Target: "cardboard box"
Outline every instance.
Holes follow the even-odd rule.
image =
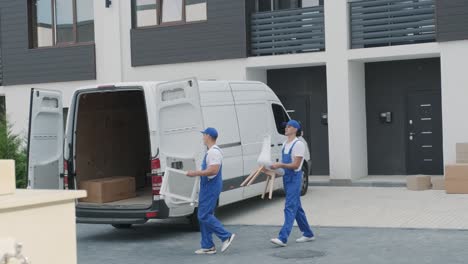
[[[431,181],[432,183],[432,189],[435,190],[445,190],[445,181],[444,177],[432,177]]]
[[[457,143],[456,146],[456,162],[459,163],[468,163],[468,143]]]
[[[135,177],[109,177],[107,178],[103,178],[92,180],[83,181],[79,185],[79,189],[86,190],[88,195],[87,197],[79,200],[83,202],[96,203],[104,203],[122,200],[135,197],[136,196],[135,189]]]
[[[413,176],[407,176],[407,189],[415,191],[418,191],[431,189],[431,177],[426,175],[417,175]]]
[[[6,195],[15,193],[16,187],[15,164],[15,160],[0,160],[0,195]]]
[[[447,165],[445,168],[445,185],[446,193],[451,194],[468,194],[468,164],[455,164],[451,165]]]

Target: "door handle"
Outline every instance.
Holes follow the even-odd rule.
[[[276,145],[280,146],[283,146],[283,143],[279,143]]]
[[[276,145],[272,144],[269,146],[273,147]]]

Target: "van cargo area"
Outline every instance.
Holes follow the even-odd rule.
[[[88,199],[79,203],[79,207],[111,206],[138,208],[147,208],[152,204],[151,178],[146,176],[150,171],[150,140],[144,93],[139,90],[128,90],[126,91],[100,91],[83,93],[79,95],[76,112],[75,151],[76,162],[75,167],[77,188],[86,188],[89,194]],[[122,181],[112,181],[121,177],[131,178],[131,185],[122,185]],[[124,189],[124,191],[116,190],[116,188]],[[94,201],[92,197],[98,197]]]

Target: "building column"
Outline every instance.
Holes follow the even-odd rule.
[[[267,70],[262,68],[246,68],[246,80],[251,81],[259,81],[264,83],[267,84]]]
[[[443,144],[444,164],[452,164],[456,162],[456,143],[461,143],[468,142],[468,122],[466,122],[466,107],[468,95],[468,89],[465,88],[468,81],[468,77],[466,70],[468,67],[468,61],[462,58],[468,57],[468,41],[440,42],[441,60],[441,79],[442,85],[441,89],[442,97],[443,137]]]
[[[325,1],[325,27],[327,70],[327,90],[330,170],[330,180],[338,184],[349,184],[353,180],[368,176],[367,158],[366,108],[365,99],[365,71],[363,62],[348,61],[349,37],[349,13],[347,0],[336,0],[334,1]]]
[[[107,9],[105,5],[105,1],[94,1],[95,33],[96,59],[96,67],[97,83],[120,82],[123,80],[122,73],[121,37],[120,22],[120,12],[121,6],[120,1],[112,1],[112,3]],[[130,13],[130,9],[125,11]]]

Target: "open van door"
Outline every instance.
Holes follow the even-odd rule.
[[[190,170],[194,170],[200,167],[203,156],[204,148],[200,132],[204,128],[198,83],[195,78],[162,83],[156,87],[157,107],[158,118],[157,119],[159,135],[159,147],[161,163],[166,165],[166,167],[185,171]],[[167,190],[174,194],[185,197],[191,197],[193,192],[194,188],[198,188],[196,179],[187,177],[179,173],[172,175],[168,170],[169,175],[165,175],[164,178],[171,177]],[[167,196],[165,201],[169,208],[188,202],[179,199]]]
[[[59,91],[54,91],[38,89],[31,89],[28,143],[28,187],[35,189],[61,189],[60,173],[63,171],[63,121],[62,96]]]

